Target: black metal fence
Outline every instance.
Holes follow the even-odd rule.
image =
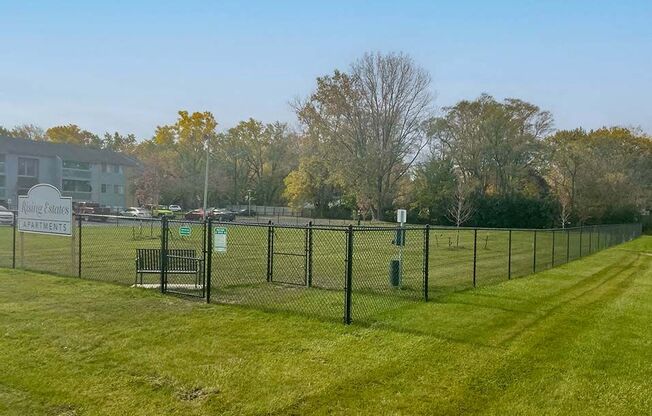
[[[304,313],[332,320],[342,320],[346,323],[382,320],[398,308],[437,297],[443,293],[492,284],[547,269],[638,237],[641,233],[641,224],[606,225],[546,230],[426,227],[395,227],[294,225],[204,222],[162,219],[142,219],[94,216],[87,222],[77,217],[72,238],[17,232],[15,226],[0,227],[0,267],[12,267],[117,283],[219,303]]]

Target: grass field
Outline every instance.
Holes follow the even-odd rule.
[[[147,291],[89,281],[11,270],[0,271],[0,413],[10,415],[114,415],[313,414],[598,414],[637,415],[652,414],[652,237],[645,237],[536,275],[473,290],[444,294],[428,304],[416,302],[387,316],[380,324],[346,326],[296,314],[272,313],[238,306],[202,304]]]
[[[343,316],[346,257],[346,234],[344,229],[313,229],[312,289],[305,288],[306,268],[306,229],[274,227],[273,283],[267,282],[268,228],[259,226],[228,224],[228,249],[226,253],[213,253],[212,282],[213,302],[248,305],[266,309],[294,311],[340,322]],[[404,261],[402,289],[398,290],[390,286],[388,276],[389,262],[399,256],[399,249],[391,243],[395,235],[394,229],[367,231],[355,230],[353,241],[353,320],[374,321],[381,320],[398,308],[423,299],[423,262],[425,238],[423,229],[408,230],[403,256]],[[135,278],[135,252],[137,248],[160,248],[160,222],[122,220],[119,224],[84,223],[82,230],[81,273],[83,278],[132,285]],[[596,251],[614,240],[606,228],[599,232],[587,229],[582,234],[575,228],[571,232],[539,230],[536,239],[536,260],[534,256],[534,233],[530,231],[512,231],[511,277],[518,277],[549,268],[558,265]],[[474,232],[470,229],[432,229],[429,234],[429,292],[431,298],[472,286]],[[72,238],[19,233],[16,240],[17,250],[16,264],[19,268],[76,276],[79,271],[79,235]],[[507,280],[508,274],[509,230],[477,230],[476,286],[483,286]],[[201,257],[204,230],[201,224],[171,222],[168,247],[172,249],[192,249]],[[3,226],[0,230],[0,266],[11,267],[12,229]],[[194,283],[194,275],[169,275],[170,285]],[[144,283],[159,283],[159,275],[151,274],[144,277]],[[179,233],[180,226],[191,227],[191,235],[183,238]]]

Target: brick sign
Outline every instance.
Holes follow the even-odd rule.
[[[34,186],[28,191],[27,195],[22,195],[18,197],[18,210],[17,217],[18,231],[23,232],[67,236],[72,236],[72,198],[68,197],[62,197],[59,190],[55,187],[49,184],[39,184]]]

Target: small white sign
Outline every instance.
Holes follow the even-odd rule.
[[[18,227],[18,231],[22,232],[68,236],[72,235],[72,197],[62,197],[59,190],[55,187],[49,184],[37,184],[31,188],[26,195],[22,195],[18,197],[18,213],[17,217]]]
[[[227,252],[227,229],[223,227],[218,227],[213,229],[213,252]]]
[[[407,213],[405,209],[398,209],[397,212],[397,222],[401,224],[407,223],[406,222],[406,215]]]

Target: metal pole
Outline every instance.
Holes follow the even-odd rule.
[[[353,229],[352,225],[349,225],[347,231],[347,247],[346,260],[345,293],[345,304],[344,323],[348,325],[351,323],[351,312],[352,290],[352,270],[353,248]]]
[[[536,273],[536,261],[537,241],[537,230],[534,230],[533,250],[533,273]]]
[[[511,278],[511,266],[512,246],[512,231],[510,228],[508,236],[508,280],[512,279]]]
[[[161,239],[160,262],[160,283],[161,293],[165,293],[165,271],[166,267],[165,264],[167,256],[166,255],[166,249],[167,243],[166,245],[167,235],[167,218],[163,217],[161,220]]]
[[[272,283],[273,279],[273,261],[274,229],[271,219],[268,223],[268,243],[267,248],[268,260],[267,281]]]
[[[581,225],[580,227],[579,244],[579,256],[581,259],[582,255],[582,241],[583,229]]]
[[[81,278],[82,268],[82,224],[81,217],[82,216],[78,217],[78,277]]]
[[[555,265],[555,232],[556,231],[552,230],[552,263],[551,263],[553,268]]]
[[[313,237],[312,220],[308,224],[308,249],[307,270],[308,276],[307,280],[308,284],[308,288],[312,286],[312,280],[313,258]]]
[[[424,279],[423,284],[423,289],[424,301],[428,303],[429,277],[429,238],[430,226],[431,225],[427,224],[424,230],[424,235],[423,272]]]
[[[477,229],[474,229],[474,237],[473,258],[473,286],[475,289],[476,285],[476,273],[477,253]]]
[[[208,189],[209,167],[209,152],[208,139],[206,136],[206,155],[205,174],[205,178],[203,194],[203,219],[206,220],[207,216],[207,193]]]
[[[13,233],[12,240],[12,268],[15,269],[16,267],[16,239],[17,219],[17,211],[13,219],[13,226],[12,235]]]
[[[590,227],[589,230],[589,254],[593,253],[592,252],[592,239],[593,227]]]
[[[206,302],[210,304],[211,298],[212,274],[212,240],[213,236],[212,231],[212,218],[209,217],[207,227],[208,225],[207,236],[205,242],[205,263],[206,269],[205,268],[206,277],[205,275],[206,285]]]

